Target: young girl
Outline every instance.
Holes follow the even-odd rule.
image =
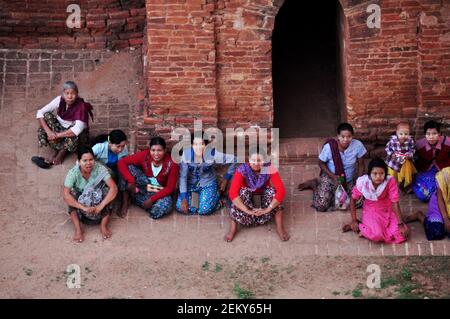
[[[447,167],[436,174],[436,179],[438,187],[431,197],[428,207],[428,211],[426,216],[421,210],[417,212],[408,218],[407,222],[418,221],[424,225],[425,233],[428,240],[439,240],[444,238],[448,234],[450,238],[450,167]]]
[[[117,193],[117,185],[111,177],[107,169],[102,165],[96,162],[91,148],[87,146],[80,146],[78,152],[78,162],[67,174],[64,184],[64,200],[70,206],[68,211],[75,228],[75,233],[73,240],[77,242],[82,242],[84,238],[80,223],[91,224],[100,224],[101,233],[104,239],[110,238],[112,234],[108,227],[112,207],[110,204],[114,199]]]
[[[62,95],[57,97],[44,107],[37,111],[36,117],[40,126],[38,133],[39,146],[50,146],[54,151],[53,155],[46,159],[36,156],[32,156],[32,162],[42,168],[48,169],[53,165],[57,165],[61,164],[67,152],[76,152],[79,145],[88,143],[89,135],[88,137],[89,115],[93,120],[92,105],[79,98],[77,85],[71,81],[67,81],[63,86],[63,90]],[[57,114],[54,114],[55,110]]]
[[[111,175],[117,184],[119,181],[120,175],[117,168],[117,164],[120,159],[124,157],[128,156],[128,150],[126,145],[127,141],[127,137],[125,133],[121,130],[113,130],[107,135],[101,135],[96,138],[97,143],[93,146],[93,150],[95,159],[107,167]],[[128,197],[125,192],[121,191],[120,190],[120,194],[117,198],[122,202],[122,207],[124,201],[128,201]],[[117,209],[117,215],[120,217],[126,217],[122,214],[125,212],[121,209]]]
[[[191,214],[208,215],[220,208],[220,194],[225,191],[228,181],[230,181],[235,171],[237,159],[232,155],[222,153],[214,149],[207,149],[208,141],[204,136],[203,131],[201,136],[195,136],[192,132],[191,139],[191,148],[186,148],[183,154],[180,165],[180,179],[179,183],[180,191],[176,206],[176,211],[186,214]],[[220,184],[218,186],[216,172],[213,166],[219,164],[230,164],[230,165]],[[193,207],[193,197],[196,192],[198,195],[198,200],[197,207]]]
[[[394,177],[399,184],[401,188],[407,191],[411,189],[410,186],[413,179],[413,175],[417,172],[412,162],[415,150],[415,143],[413,139],[410,135],[410,127],[408,123],[399,123],[396,130],[396,134],[392,136],[387,144],[385,149],[387,156],[385,161],[388,166],[388,174]]]
[[[402,221],[399,203],[399,196],[397,184],[393,177],[387,175],[387,166],[383,160],[379,158],[375,158],[369,163],[368,172],[369,175],[364,175],[358,178],[355,186],[352,191],[351,204],[352,223],[343,226],[343,232],[351,230],[372,241],[390,243],[400,243],[405,241],[408,235],[408,229]],[[357,219],[355,201],[361,197],[364,197],[364,200],[361,223]]]
[[[428,202],[431,196],[435,191],[437,186],[436,183],[435,176],[438,171],[450,166],[450,138],[446,136],[441,135],[441,125],[435,121],[431,120],[425,123],[424,128],[425,138],[419,139],[416,145],[416,153],[417,157],[415,164],[418,172],[413,183],[412,188],[418,199],[424,202]]]
[[[171,155],[166,153],[166,143],[164,139],[160,137],[153,137],[150,141],[150,145],[149,149],[137,153],[120,159],[118,163],[118,168],[120,173],[123,178],[120,182],[120,189],[131,196],[134,203],[143,208],[148,212],[151,218],[156,219],[160,218],[169,213],[172,209],[173,200],[172,195],[175,190],[179,176],[179,166],[172,160]],[[127,194],[122,207],[122,215],[126,215],[126,211],[128,207],[128,198]]]
[[[115,177],[119,176],[118,175],[117,164],[118,160],[128,155],[128,150],[126,145],[127,141],[127,137],[125,133],[121,130],[113,130],[107,135],[100,135],[96,140],[97,143],[92,147],[96,159],[105,165],[114,173]]]

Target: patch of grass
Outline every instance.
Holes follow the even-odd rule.
[[[209,271],[209,265],[210,265],[208,261],[205,261],[202,266],[203,271]]]
[[[241,288],[239,284],[237,283],[236,283],[233,290],[236,296],[240,299],[250,299],[254,298],[254,294],[252,291]]]
[[[216,263],[215,266],[215,270],[214,270],[216,273],[222,271],[223,269],[222,265],[218,263]]]
[[[341,295],[340,294],[340,292],[336,291],[334,291],[331,293],[335,296]]]
[[[271,259],[268,257],[265,257],[261,258],[261,263],[266,263]]]
[[[389,277],[386,279],[382,280],[380,285],[382,289],[392,286],[396,285],[400,282],[394,277]]]
[[[401,270],[400,274],[401,278],[406,281],[411,281],[412,279],[412,275],[410,271],[405,267]]]
[[[360,289],[354,289],[351,293],[354,298],[358,298],[362,297],[362,293]]]

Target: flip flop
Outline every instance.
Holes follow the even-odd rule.
[[[37,165],[39,167],[44,169],[48,169],[51,168],[52,165],[49,163],[47,163],[43,157],[33,156],[31,159],[33,163]]]

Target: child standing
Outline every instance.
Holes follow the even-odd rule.
[[[402,189],[406,190],[411,189],[411,184],[413,180],[413,175],[417,173],[416,169],[412,161],[415,150],[415,143],[410,134],[410,127],[408,123],[398,123],[396,130],[396,135],[393,135],[387,144],[385,149],[387,156],[385,161],[388,167],[388,174],[394,177]]]
[[[408,235],[408,229],[402,221],[399,200],[398,188],[394,178],[387,175],[387,166],[383,160],[379,158],[375,158],[369,164],[368,171],[368,175],[364,175],[358,178],[355,186],[352,191],[351,204],[352,223],[343,226],[343,232],[352,230],[360,233],[360,235],[372,241],[390,243],[401,243],[405,241]],[[361,223],[357,220],[356,209],[356,200],[364,196],[364,200]]]

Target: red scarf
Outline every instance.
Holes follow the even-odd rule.
[[[74,121],[79,120],[85,123],[89,127],[89,115],[93,121],[93,111],[92,113],[93,108],[91,104],[86,102],[81,98],[77,97],[73,104],[68,107],[66,102],[62,96],[61,98],[57,112],[57,115],[62,119],[68,121]]]
[[[344,179],[343,185],[345,189],[347,187],[345,174],[344,167],[340,153],[338,143],[335,139],[331,138],[329,139],[328,139],[324,145],[324,146],[328,143],[330,146],[331,151],[334,165],[335,167],[335,175],[340,176],[342,176]]]

